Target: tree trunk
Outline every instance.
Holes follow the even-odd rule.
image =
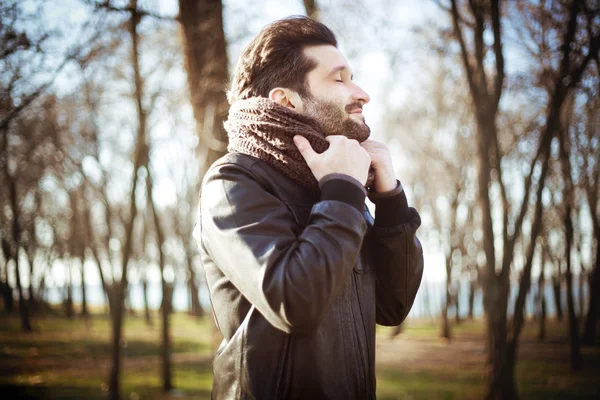
[[[460,310],[459,304],[460,302],[460,279],[457,283],[456,287],[456,291],[454,299],[455,309],[455,322],[457,325],[461,323]]]
[[[81,294],[82,298],[81,309],[81,316],[85,317],[89,317],[89,313],[87,303],[87,297],[85,279],[85,274],[84,261],[83,256],[80,260],[81,272]]]
[[[573,229],[570,212],[572,207],[568,204],[565,211],[566,246],[566,264],[567,303],[568,313],[570,348],[571,360],[571,369],[576,370],[582,369],[583,361],[580,350],[578,321],[575,312],[573,294],[573,287],[571,267],[571,249],[573,238]]]
[[[162,250],[164,241],[164,236],[161,224],[154,204],[154,200],[150,198],[152,191],[152,179],[150,175],[150,171],[148,171],[147,180],[148,197],[151,199],[149,204],[152,209],[152,213],[154,217],[154,224],[156,232],[160,272],[160,280],[162,291],[162,304],[160,309],[162,320],[162,336],[161,349],[162,371],[163,391],[167,392],[173,389],[173,384],[171,368],[171,342],[169,322],[169,318],[171,314],[171,307],[173,292],[173,286],[168,284],[165,278],[165,263],[164,254]]]
[[[162,370],[163,391],[168,392],[173,389],[172,377],[171,358],[170,320],[170,316],[172,303],[173,287],[166,282],[163,277],[161,281],[163,301],[163,307],[161,308],[162,324],[162,339],[161,348]],[[164,268],[161,268],[161,275],[164,275]]]
[[[450,306],[452,301],[451,294],[451,260],[449,256],[446,256],[445,264],[447,274],[445,288],[445,299],[444,304],[442,308],[441,321],[441,326],[440,337],[450,339],[450,329],[448,317],[448,310]]]
[[[10,286],[8,282],[0,282],[0,294],[2,295],[3,305],[4,309],[9,313],[11,313],[14,309],[14,305],[13,290]]]
[[[494,238],[489,189],[491,182],[490,175],[491,167],[489,138],[495,136],[495,123],[493,118],[479,115],[478,120],[478,157],[479,161],[478,178],[479,204],[483,214],[483,242],[486,258],[486,268],[484,290],[484,300],[486,315],[487,339],[486,343],[488,354],[486,362],[487,375],[486,398],[490,400],[495,399],[513,399],[517,397],[514,376],[514,359],[509,359],[507,352],[507,309],[509,294],[509,287],[508,274],[503,271],[497,276],[494,243]]]
[[[319,18],[319,11],[316,3],[315,0],[303,0],[304,5],[306,13],[307,16],[313,19],[318,20]]]
[[[19,268],[18,255],[18,248],[17,250],[15,259],[15,277],[18,295],[20,317],[21,321],[21,327],[23,332],[32,332],[32,328],[30,320],[29,309],[28,302],[24,299]]]
[[[538,325],[539,323],[538,340],[539,342],[543,342],[545,338],[546,334],[546,311],[545,290],[544,292],[545,284],[545,258],[543,255],[542,262],[542,268],[538,280],[538,306],[539,314]]]
[[[119,286],[116,281],[111,283],[107,283],[104,288],[107,302],[107,312],[108,316],[111,320],[115,318],[114,311],[116,307],[117,297],[117,291],[119,290]]]
[[[90,229],[86,230],[83,225],[83,220],[84,216],[82,212],[83,196],[83,185],[80,188],[69,193],[71,202],[71,206],[73,214],[71,221],[71,236],[69,241],[70,243],[72,255],[79,263],[80,269],[81,310],[80,315],[85,318],[89,316],[87,301],[86,285],[85,281],[86,277],[85,272],[85,241],[90,239],[86,238],[86,234],[89,234]]]
[[[33,257],[29,251],[25,251],[26,258],[29,266],[29,279],[28,294],[28,298],[29,308],[31,312],[35,313],[38,309],[37,297],[35,293],[35,289],[33,284],[34,280],[34,266]]]
[[[146,324],[149,326],[153,326],[153,321],[151,317],[151,315],[148,298],[148,281],[146,275],[144,274],[142,281],[143,296],[144,302],[144,311]]]
[[[121,356],[121,340],[123,316],[123,293],[120,291],[115,291],[115,306],[112,310],[112,347],[111,368],[109,388],[109,400],[120,400],[120,390],[119,386],[120,382]]]
[[[148,204],[151,208],[155,230],[157,238],[157,245],[159,257],[159,264],[161,277],[162,297],[162,305],[161,309],[162,323],[162,340],[161,347],[162,369],[163,391],[166,392],[173,390],[170,352],[171,354],[170,331],[170,316],[173,290],[165,279],[165,259],[163,250],[164,238],[164,234],[162,225],[152,197],[153,187],[153,182],[150,170],[147,169],[146,189],[147,187]]]
[[[600,241],[597,235],[596,237],[596,264],[592,272],[589,289],[589,301],[585,324],[584,334],[581,342],[585,345],[594,345],[596,338],[596,330],[600,298]],[[595,231],[600,233],[600,227],[596,227]]]
[[[190,315],[197,317],[201,317],[205,314],[200,304],[199,297],[199,288],[195,281],[195,275],[189,279],[190,301]]]
[[[475,280],[471,278],[469,283],[469,287],[468,308],[468,318],[473,321],[474,315],[474,302],[476,286],[476,280]]]
[[[585,298],[584,294],[586,277],[584,273],[580,272],[578,276],[578,283],[579,287],[578,290],[578,309],[579,307],[578,319],[582,320],[585,316]]]
[[[561,283],[560,270],[558,274],[552,277],[552,284],[553,292],[556,311],[556,317],[558,321],[562,321],[563,317],[562,304],[562,298]]]
[[[19,222],[19,209],[18,204],[16,183],[14,177],[11,177],[8,168],[8,160],[4,161],[4,171],[7,183],[12,214],[12,224],[11,228],[12,238],[12,242],[10,245],[12,257],[15,263],[15,280],[18,294],[19,310],[21,322],[21,327],[23,332],[31,332],[32,328],[30,318],[28,305],[24,298],[19,266],[19,253],[21,232],[21,228]],[[7,150],[7,143],[6,132],[0,132],[3,139],[3,151]]]
[[[222,0],[179,0],[179,20],[183,29],[185,64],[188,77],[188,84],[200,145],[196,148],[206,154],[199,154],[199,159],[204,161],[199,174],[200,179],[211,164],[226,153],[227,143],[227,136],[222,123],[226,118],[228,110],[225,87],[229,77],[226,41],[223,27],[222,8]]]
[[[441,324],[440,337],[447,339],[450,339],[450,329],[448,317],[449,302],[448,297],[446,299],[442,307],[441,320]],[[448,296],[448,290],[446,290],[446,297],[447,295]]]
[[[73,301],[72,278],[72,270],[71,259],[65,265],[67,269],[67,277],[68,277],[66,285],[66,297],[64,303],[65,309],[65,313],[66,317],[70,319],[74,317]]]
[[[135,84],[135,97],[138,120],[138,131],[133,158],[132,185],[129,201],[130,208],[125,229],[125,243],[122,254],[122,263],[121,280],[115,287],[113,310],[112,349],[112,362],[109,385],[109,400],[120,400],[121,344],[124,307],[124,299],[128,284],[128,272],[129,260],[132,250],[132,242],[134,222],[137,216],[136,194],[138,179],[137,175],[141,165],[147,165],[149,153],[146,141],[146,115],[142,103],[142,82],[139,65],[138,42],[137,28],[142,16],[137,12],[137,1],[133,0],[132,5],[131,17],[129,24],[132,45],[131,49]]]
[[[44,310],[48,310],[50,308],[47,300],[47,296],[45,283],[46,279],[43,275],[40,279],[38,287],[38,297],[39,303]]]
[[[103,290],[105,294],[107,302],[107,314],[112,317],[113,301],[114,300],[113,293],[113,287],[105,278],[101,260],[96,247],[93,231],[93,223],[91,216],[90,208],[84,203],[84,207],[82,211],[83,212],[84,224],[86,228],[86,234],[88,245],[98,268],[98,272]]]
[[[127,316],[135,317],[137,316],[137,312],[133,305],[133,302],[130,289],[129,286],[125,292],[124,301],[124,307],[125,311],[124,311]]]
[[[203,317],[204,313],[199,300],[199,290],[198,285],[196,281],[196,276],[191,259],[191,252],[186,257],[187,261],[188,273],[189,277],[188,280],[190,295],[190,315],[198,317]]]
[[[532,286],[530,290],[529,299],[529,304],[533,304],[532,311],[531,309],[530,317],[532,322],[536,322],[538,318],[538,314],[536,310],[536,303],[539,293],[537,293],[537,287]]]
[[[571,366],[572,370],[578,370],[582,368],[583,364],[580,348],[580,342],[578,321],[575,309],[575,301],[573,291],[572,254],[574,239],[574,231],[572,215],[571,215],[575,202],[575,191],[573,184],[569,154],[569,134],[570,116],[572,112],[572,101],[570,101],[570,108],[566,109],[565,119],[564,124],[558,133],[559,145],[559,157],[562,169],[562,175],[564,183],[564,193],[565,209],[564,213],[565,243],[567,302]]]
[[[0,276],[0,295],[2,296],[3,304],[4,309],[10,314],[14,309],[14,305],[13,290],[9,283],[8,276],[8,264],[10,260],[10,256],[5,253],[5,257],[4,267],[2,271],[2,276]]]
[[[514,375],[514,357],[510,357],[507,341],[507,319],[506,321],[509,287],[508,282],[500,282],[498,277],[494,275],[490,277],[486,277],[486,282],[487,288],[484,292],[484,301],[486,302],[487,316],[486,320],[487,328],[487,338],[486,343],[488,355],[486,361],[487,376],[486,399],[493,400],[497,400],[516,399],[517,397]]]

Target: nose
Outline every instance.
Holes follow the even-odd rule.
[[[354,84],[354,89],[352,94],[352,98],[354,101],[358,101],[362,103],[363,105],[368,103],[370,101],[370,97],[369,96],[361,87],[356,84]]]

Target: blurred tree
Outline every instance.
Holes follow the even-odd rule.
[[[85,244],[88,240],[86,236],[86,230],[83,221],[83,214],[81,208],[81,204],[83,200],[83,185],[80,185],[78,188],[69,192],[70,206],[72,212],[70,238],[70,253],[74,259],[78,261],[80,273],[81,307],[81,316],[85,318],[89,316],[87,301],[86,283],[85,264]]]
[[[146,188],[148,201],[148,205],[151,211],[154,227],[154,231],[156,234],[156,244],[158,252],[160,273],[161,277],[162,299],[161,313],[162,315],[162,336],[161,347],[162,371],[163,391],[170,391],[173,387],[171,376],[171,361],[170,356],[171,348],[169,319],[172,307],[172,296],[173,290],[167,282],[165,278],[165,256],[164,252],[165,246],[165,237],[164,228],[157,211],[153,197],[153,185],[152,176],[150,171],[147,167],[146,184]]]
[[[8,268],[8,264],[10,260],[10,246],[7,240],[3,236],[1,239],[2,260],[1,261],[2,263],[0,271],[0,294],[2,297],[3,302],[3,306],[7,312],[12,312],[14,307],[13,289],[10,285],[9,281]],[[0,213],[0,218],[4,215]],[[2,221],[0,220],[0,224]]]
[[[401,143],[411,159],[411,164],[416,171],[412,184],[416,205],[425,219],[430,219],[428,234],[434,236],[433,241],[443,253],[446,273],[444,301],[441,307],[440,336],[447,339],[451,337],[449,317],[450,308],[454,307],[455,322],[460,322],[459,295],[462,273],[477,269],[476,256],[479,247],[474,237],[475,226],[473,217],[476,199],[472,176],[475,171],[473,160],[474,149],[472,137],[473,127],[473,118],[467,107],[457,108],[456,104],[469,103],[470,99],[456,70],[452,68],[453,55],[446,50],[445,45],[439,46],[430,38],[426,38],[426,44],[434,53],[428,57],[434,60],[423,75],[426,79],[420,93],[426,101],[412,106],[410,111],[405,109],[385,114],[396,115],[383,130],[393,132],[403,128],[412,133]],[[423,179],[423,176],[433,176],[437,179]]]
[[[178,20],[181,24],[183,35],[183,45],[190,98],[198,136],[197,159],[201,161],[194,192],[198,194],[203,175],[212,164],[226,153],[228,138],[222,122],[226,120],[229,107],[226,96],[226,83],[229,79],[227,45],[223,24],[223,6],[221,0],[179,0],[179,13]],[[194,301],[198,291],[191,256],[190,245],[186,245],[186,254],[188,269],[188,281],[192,295],[192,305],[198,312],[200,309],[199,302]],[[216,326],[213,326],[213,338],[221,337]],[[189,237],[192,231],[182,231]],[[182,243],[189,243],[186,237]]]
[[[173,226],[173,233],[179,240],[183,249],[184,261],[186,268],[187,281],[190,299],[189,298],[190,305],[189,314],[199,318],[204,315],[204,311],[200,303],[199,296],[199,287],[198,276],[195,269],[195,265],[196,243],[193,237],[194,219],[190,218],[190,214],[196,207],[197,194],[195,181],[198,173],[189,168],[185,168],[180,180],[176,184],[177,201],[174,210],[171,211],[172,219],[177,222]],[[181,160],[185,165],[187,160]],[[172,172],[171,176],[177,175]]]
[[[164,17],[152,13],[139,7],[137,0],[131,0],[127,6],[122,7],[113,5],[109,2],[100,3],[92,2],[97,8],[110,12],[127,15],[127,19],[123,26],[126,27],[131,45],[130,51],[133,76],[134,101],[137,117],[137,130],[134,136],[134,148],[132,156],[133,168],[127,210],[121,218],[124,226],[123,245],[120,251],[121,259],[121,275],[118,281],[113,278],[113,290],[111,311],[112,323],[112,361],[109,385],[109,399],[120,399],[121,353],[121,343],[126,295],[128,291],[128,271],[134,250],[133,240],[135,223],[140,217],[136,199],[142,192],[138,185],[141,176],[150,176],[149,161],[150,148],[149,139],[148,117],[153,108],[155,97],[150,98],[149,104],[145,102],[146,90],[140,67],[140,37],[139,28],[142,18],[147,17],[158,19],[172,20],[172,18]],[[164,392],[172,389],[171,371],[168,357],[163,360],[163,368],[162,379]],[[163,323],[163,330],[162,344],[167,350],[162,353],[169,355],[168,326],[168,317]],[[97,262],[100,268],[100,259],[96,256]],[[110,227],[110,220],[106,222]]]
[[[561,47],[559,66],[545,71],[549,88],[545,119],[541,127],[537,153],[531,163],[525,183],[523,201],[512,205],[507,194],[504,178],[502,162],[504,151],[500,144],[497,116],[504,86],[505,72],[500,2],[471,0],[466,4],[451,0],[449,7],[443,6],[451,16],[454,37],[460,47],[462,63],[472,100],[472,105],[477,127],[479,203],[483,218],[483,239],[486,262],[484,281],[484,303],[487,314],[488,382],[486,398],[517,398],[514,374],[518,341],[522,327],[525,298],[530,285],[532,264],[541,224],[542,204],[541,197],[548,168],[552,137],[558,132],[561,108],[568,94],[580,81],[589,61],[597,53],[598,37],[585,38],[581,44],[577,35],[577,19],[583,2],[576,0],[553,11],[560,14],[563,22],[558,24]],[[508,338],[507,309],[509,294],[509,272],[513,263],[515,244],[519,238],[534,188],[536,202],[530,218],[531,227],[529,244],[525,252],[525,261],[516,301],[512,326],[512,336]],[[498,190],[500,194],[502,255],[497,254],[492,211],[495,206],[490,195],[490,190]],[[517,210],[516,219],[510,220],[511,210]],[[589,43],[588,54],[579,52]],[[472,36],[468,41],[464,32],[470,32]],[[540,18],[539,13],[530,17]]]
[[[122,253],[121,270],[121,276],[115,293],[114,306],[112,317],[112,363],[109,388],[109,399],[114,400],[120,399],[121,344],[125,294],[127,289],[128,281],[128,269],[132,247],[133,229],[138,211],[136,201],[138,178],[138,171],[148,163],[148,148],[146,136],[146,114],[142,102],[143,89],[139,66],[138,27],[142,16],[139,12],[136,0],[132,0],[129,20],[127,24],[129,29],[131,44],[131,60],[133,65],[134,75],[135,99],[138,121],[137,132],[135,136],[135,147],[133,155],[133,170],[129,203],[129,211],[125,226],[125,241]]]
[[[50,93],[50,89],[57,76],[73,61],[83,63],[91,57],[87,46],[97,40],[97,36],[90,37],[75,46],[60,50],[53,46],[50,39],[53,33],[42,27],[37,29],[43,8],[42,2],[33,2],[26,8],[34,10],[26,13],[20,2],[10,1],[0,2],[0,85],[2,96],[0,112],[0,168],[2,172],[2,186],[7,188],[7,195],[2,197],[6,222],[0,229],[3,241],[7,242],[10,258],[15,264],[15,279],[20,300],[21,318],[23,330],[30,331],[28,304],[36,305],[35,281],[37,275],[43,281],[46,276],[37,272],[35,262],[38,252],[36,225],[45,218],[38,213],[41,183],[54,167],[69,159],[69,154],[63,152],[59,142],[57,98]],[[24,302],[20,260],[28,260],[29,272],[28,302]]]
[[[565,231],[565,251],[568,319],[571,356],[571,365],[572,369],[577,370],[582,367],[583,361],[580,350],[580,340],[578,323],[574,304],[572,274],[572,259],[574,235],[573,213],[575,212],[575,190],[573,186],[572,170],[568,147],[570,142],[568,130],[569,131],[573,107],[573,96],[567,99],[567,105],[563,110],[563,120],[558,132],[559,150],[559,158],[562,169],[562,178],[564,182],[564,191],[565,197],[563,214]]]
[[[34,220],[37,210],[36,194],[39,189],[39,185],[49,161],[45,155],[48,148],[52,148],[52,144],[56,135],[55,124],[55,99],[51,96],[44,99],[43,103],[39,104],[32,113],[22,114],[17,118],[13,118],[1,134],[0,139],[1,158],[0,163],[2,167],[3,180],[8,189],[8,202],[3,212],[10,209],[9,219],[11,223],[10,235],[3,236],[4,240],[8,243],[9,259],[13,261],[15,270],[15,280],[17,288],[22,327],[23,331],[27,332],[32,330],[30,319],[30,307],[34,300],[33,277],[33,260],[31,246],[35,246]],[[29,300],[25,299],[21,273],[21,259],[29,260],[30,265]]]
[[[319,20],[319,11],[318,6],[315,0],[303,0],[304,5],[306,13],[307,16],[313,19],[318,20]]]
[[[551,281],[552,286],[554,303],[556,312],[556,317],[560,322],[563,318],[563,316],[562,287],[563,277],[561,260],[555,257],[552,257],[553,252],[551,252],[551,261],[554,267],[555,272],[552,276]]]
[[[545,284],[546,286],[545,276],[546,266],[548,262],[548,244],[546,238],[544,238],[541,247],[542,256],[540,273],[538,278],[537,287],[536,310],[538,314],[538,339],[541,343],[545,340],[546,334],[546,323],[547,309],[545,295]],[[543,223],[543,229],[545,228]]]
[[[564,60],[559,60],[556,42],[569,10],[565,4],[550,4],[530,2],[519,2],[517,8],[524,18],[525,23],[517,25],[519,36],[527,43],[525,47],[536,63],[532,66],[537,79],[534,85],[543,88],[549,97],[554,91],[553,79],[556,75],[553,66],[562,62],[567,64],[565,68],[571,68],[575,81],[566,75],[563,85],[567,87],[568,92],[557,129],[559,146],[558,156],[560,169],[555,173],[560,181],[554,185],[562,192],[565,204],[560,206],[560,213],[566,236],[564,246],[569,250],[564,253],[567,303],[573,367],[580,366],[578,351],[578,325],[575,314],[571,265],[574,247],[581,257],[581,241],[583,225],[575,223],[575,215],[580,216],[584,206],[584,200],[588,193],[594,193],[594,180],[598,173],[597,153],[598,144],[586,130],[586,123],[590,121],[587,110],[594,108],[597,115],[598,82],[598,55],[600,44],[600,34],[597,23],[598,5],[593,2],[573,1],[570,6],[572,18],[579,17],[578,21],[573,21],[573,29],[579,28],[574,34],[571,46],[571,66]],[[556,259],[558,270],[554,283],[558,317],[562,318],[561,301],[561,261]],[[579,287],[580,314],[584,308],[580,305],[583,299],[582,282],[585,268],[580,256]],[[597,213],[597,200],[588,198],[588,204],[594,226],[594,217]],[[590,286],[590,301],[596,291]],[[590,253],[593,254],[594,241],[592,237]],[[596,230],[592,236],[598,237]]]
[[[82,91],[83,97],[82,101],[86,116],[85,127],[90,143],[90,149],[86,154],[94,160],[94,165],[98,168],[99,176],[95,184],[90,181],[90,177],[84,174],[85,179],[82,184],[82,192],[83,200],[80,204],[82,216],[82,222],[85,227],[85,247],[92,255],[93,259],[96,264],[101,286],[106,297],[109,315],[112,316],[115,304],[116,278],[113,267],[116,261],[111,257],[110,241],[118,235],[113,235],[115,222],[114,216],[116,207],[111,204],[108,193],[109,171],[104,170],[100,157],[101,149],[98,116],[100,89],[93,84],[92,77],[86,75],[86,71],[82,69],[83,80],[82,85]],[[104,232],[98,228],[102,226],[101,222],[93,219],[92,209],[96,204],[103,212]],[[95,52],[100,55],[112,49],[112,44],[103,48],[97,48]],[[106,260],[112,266],[105,272],[104,266]],[[102,253],[106,253],[106,257],[102,257]]]
[[[134,245],[134,259],[137,260],[136,265],[142,286],[142,290],[144,305],[144,316],[147,326],[153,326],[153,322],[150,309],[148,293],[149,286],[148,277],[149,256],[147,246],[149,238],[149,219],[148,210],[150,209],[149,204],[146,208],[143,223],[141,224],[141,232],[138,237],[139,238]],[[149,203],[149,199],[147,199],[147,203]]]
[[[181,24],[183,35],[183,44],[190,97],[199,140],[198,151],[198,159],[202,161],[199,176],[200,180],[211,164],[226,153],[228,139],[222,123],[226,118],[228,111],[225,87],[229,77],[228,68],[227,44],[224,32],[221,0],[179,0],[179,13],[178,20]]]
[[[589,298],[582,342],[585,346],[595,344],[597,322],[600,318],[600,163],[597,158],[600,151],[600,83],[600,58],[596,54],[595,63],[596,67],[589,86],[585,89],[583,118],[579,117],[581,123],[575,125],[576,127],[574,147],[577,147],[578,159],[581,160],[582,184],[584,195],[589,207],[593,229],[593,237],[590,254],[594,254],[590,260]]]

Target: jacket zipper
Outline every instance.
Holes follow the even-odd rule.
[[[365,328],[365,324],[363,315],[358,284],[355,275],[353,271],[352,279],[353,279],[356,292],[357,296],[357,301],[359,306],[360,322],[362,323],[363,331],[365,339],[365,345],[367,349],[366,354],[367,366],[365,372],[364,362],[365,354],[362,347],[361,342],[359,329],[357,326],[356,331],[357,339],[359,350],[361,357],[361,361],[362,365],[361,369],[363,372],[363,378],[365,378],[365,390],[368,396],[372,395],[371,394],[370,363],[370,356],[368,344],[368,338],[367,333]]]

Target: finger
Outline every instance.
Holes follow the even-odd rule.
[[[365,140],[361,143],[366,143],[376,145],[380,145],[383,143],[376,140],[369,138]]]
[[[380,147],[378,142],[376,142],[370,139],[368,139],[360,143],[361,146],[367,148],[376,148]]]
[[[334,142],[338,142],[343,140],[346,139],[345,136],[341,135],[328,135],[330,136],[326,136],[325,139],[327,141],[331,144]]]
[[[314,158],[317,154],[312,148],[312,147],[307,139],[299,135],[293,137],[294,143],[307,163]]]

